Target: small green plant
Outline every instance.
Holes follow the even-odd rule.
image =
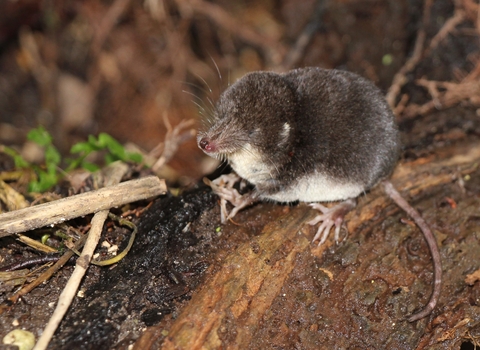
[[[95,136],[89,136],[87,142],[80,142],[73,145],[70,152],[76,158],[66,159],[65,161],[68,165],[64,171],[60,167],[62,160],[60,154],[54,145],[52,136],[41,126],[30,131],[27,136],[28,140],[34,142],[44,148],[45,160],[45,164],[41,166],[31,164],[22,158],[20,154],[10,147],[2,147],[1,150],[12,157],[17,168],[32,169],[36,172],[37,178],[29,183],[28,192],[42,192],[46,191],[56,184],[57,184],[64,174],[78,168],[82,168],[92,172],[98,170],[99,166],[90,162],[86,161],[87,156],[94,152],[105,151],[104,158],[106,165],[118,160],[128,162],[141,163],[142,157],[140,154],[127,152],[123,146],[119,142],[109,135],[105,133],[100,133],[97,139]]]
[[[37,179],[30,182],[28,187],[29,192],[44,192],[56,184],[61,177],[59,170],[59,166],[61,159],[60,153],[52,143],[53,139],[49,133],[41,126],[30,131],[27,136],[28,140],[36,143],[45,149],[45,167],[43,167],[32,165],[38,177]]]
[[[26,161],[23,158],[17,151],[11,148],[6,146],[3,146],[0,148],[1,152],[2,152],[10,156],[14,161],[15,167],[18,169],[26,168],[30,167],[30,164]]]
[[[109,135],[105,133],[100,133],[97,139],[96,137],[91,135],[88,137],[88,141],[84,142],[80,142],[72,146],[70,153],[73,154],[78,154],[78,158],[68,160],[69,164],[67,171],[69,171],[79,167],[91,171],[96,171],[99,167],[95,164],[85,161],[86,157],[93,152],[106,150],[105,158],[105,163],[108,164],[118,160],[129,162],[139,163],[143,160],[141,154],[127,152],[123,146],[119,142]]]

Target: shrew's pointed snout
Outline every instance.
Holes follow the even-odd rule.
[[[199,140],[198,144],[201,149],[205,152],[208,153],[212,153],[216,151],[215,143],[207,137],[203,137]]]

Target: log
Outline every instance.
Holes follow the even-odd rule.
[[[261,234],[242,244],[233,252],[219,254],[220,264],[207,270],[205,282],[196,292],[177,317],[164,320],[158,326],[150,327],[136,343],[134,349],[196,349],[296,348],[422,348],[435,344],[446,349],[461,344],[462,336],[469,333],[469,321],[478,318],[479,307],[470,303],[472,290],[463,279],[479,267],[480,246],[474,236],[475,227],[468,226],[469,219],[478,211],[475,196],[467,196],[465,187],[477,171],[480,160],[480,142],[443,151],[434,156],[398,165],[392,177],[392,183],[402,192],[406,199],[420,211],[435,233],[440,247],[445,275],[439,304],[430,316],[411,324],[405,319],[426,304],[432,289],[432,269],[429,250],[419,230],[378,187],[359,199],[359,204],[346,218],[349,236],[337,246],[330,238],[323,247],[309,244],[314,232],[304,224],[316,214],[303,204],[293,208],[285,215],[267,224]],[[223,229],[233,235],[244,228],[227,224]],[[446,337],[448,330],[457,336]],[[453,255],[452,250],[460,252],[458,256]],[[464,229],[458,231],[459,221]]]

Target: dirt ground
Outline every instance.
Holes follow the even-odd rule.
[[[119,214],[128,209],[139,229],[131,252],[113,268],[90,266],[74,301],[50,343],[50,349],[190,349],[201,348],[284,349],[474,349],[480,342],[479,231],[480,163],[480,40],[479,6],[475,1],[419,0],[278,1],[130,0],[68,2],[17,0],[0,4],[0,23],[0,144],[17,148],[27,160],[42,161],[42,155],[25,137],[31,128],[42,125],[51,132],[55,144],[65,155],[73,144],[101,131],[148,152],[172,135],[171,127],[191,119],[198,125],[211,111],[210,101],[214,101],[227,85],[254,69],[282,71],[304,66],[346,69],[371,79],[382,89],[395,112],[401,131],[402,155],[391,181],[422,214],[436,235],[443,263],[444,281],[439,304],[429,317],[410,324],[405,318],[425,305],[432,290],[431,255],[417,227],[377,187],[360,198],[357,207],[346,218],[345,240],[336,245],[331,239],[322,247],[310,244],[315,230],[304,224],[315,214],[303,204],[287,206],[263,202],[240,213],[231,224],[221,225],[217,199],[201,181],[201,177],[226,170],[204,156],[189,133],[182,133],[175,151],[158,173],[173,191],[151,203],[143,201],[114,211]],[[14,328],[26,329],[39,338],[74,267],[72,260],[47,281],[15,302],[11,300],[21,286],[0,281],[0,339]],[[28,284],[45,269],[45,255],[11,237],[0,237],[0,269],[16,264],[28,274],[22,283]],[[126,247],[130,231],[108,222],[101,240]],[[80,231],[89,225],[90,216],[63,223]],[[13,171],[13,160],[2,154],[0,165],[1,174]],[[52,229],[46,227],[26,234],[39,239]],[[65,196],[69,186],[68,181],[51,191]],[[7,181],[20,192],[26,188],[23,182]],[[51,236],[49,244],[63,248],[61,239]],[[131,179],[152,172],[144,170],[130,172]],[[105,247],[96,250],[105,255]]]

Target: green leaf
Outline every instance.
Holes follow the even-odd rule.
[[[57,165],[60,163],[61,159],[60,153],[58,151],[53,145],[48,145],[45,150],[45,161],[48,167],[51,164]]]
[[[125,160],[126,156],[126,154],[123,144],[122,146],[119,142],[109,135],[105,133],[101,133],[99,136],[99,140],[100,144],[105,146],[110,152],[111,154],[116,156],[117,158],[121,160]]]
[[[131,161],[135,163],[141,163],[143,159],[142,155],[138,153],[134,153],[128,152],[126,154],[126,160]]]
[[[3,152],[13,158],[15,165],[16,168],[28,168],[32,165],[25,160],[23,158],[16,150],[5,145],[2,149]]]
[[[53,186],[58,182],[58,177],[56,173],[52,173],[39,169],[37,169],[38,176],[38,180],[30,182],[28,188],[29,192],[44,192],[51,188]]]
[[[34,192],[38,193],[43,191],[40,190],[40,183],[39,185],[38,181],[33,181],[29,183],[28,188],[28,192]]]
[[[65,161],[68,166],[65,170],[67,173],[71,171],[80,167],[85,157],[78,157],[80,158],[70,159],[66,159]]]
[[[101,148],[100,144],[99,146],[99,141],[97,139],[94,135],[89,135],[88,138],[88,144],[89,142],[92,146],[93,145],[98,148]]]
[[[30,166],[35,169],[38,179],[29,183],[29,192],[42,192],[46,191],[56,184],[60,177],[58,167],[61,161],[61,155],[52,143],[52,136],[47,132],[43,126],[39,126],[38,128],[30,130],[27,136],[28,139],[43,147],[45,151],[45,165],[46,171],[35,166]]]
[[[48,238],[50,238],[50,234],[45,234],[41,236],[41,243],[45,245],[47,242]]]
[[[84,161],[84,162],[81,163],[81,167],[86,170],[90,172],[94,172],[100,169],[101,168],[97,165],[93,163]]]
[[[84,152],[84,153],[88,155],[90,153],[99,149],[89,142],[78,142],[71,147],[70,152],[71,154],[80,153]]]
[[[142,163],[142,157],[140,154],[127,152],[122,144],[106,133],[101,133],[96,137],[89,134],[87,142],[79,142],[73,145],[70,150],[70,154],[74,155],[74,159],[67,159],[65,163],[69,165],[65,170],[67,173],[79,167],[91,172],[97,171],[99,166],[85,160],[87,156],[93,152],[102,151],[107,151],[104,158],[107,165],[118,160]],[[4,147],[6,153],[10,154],[14,159],[16,163],[20,164],[24,167],[34,167],[37,175],[37,181],[32,181],[29,185],[29,190],[33,192],[43,192],[49,189],[56,184],[61,177],[59,166],[62,161],[60,154],[53,144],[53,140],[50,134],[41,126],[30,131],[28,135],[28,139],[42,146],[45,150],[45,164],[43,168],[33,166],[26,162],[13,150]]]
[[[30,131],[27,136],[28,140],[30,140],[38,144],[39,145],[44,147],[48,145],[52,144],[52,136],[47,132],[43,126],[39,126],[38,128],[30,130]]]
[[[98,143],[100,147],[106,148],[111,141],[113,140],[115,141],[109,134],[105,133],[100,133],[98,136]]]
[[[115,156],[109,153],[107,153],[104,158],[105,159],[105,163],[108,165],[118,160],[119,159]]]

